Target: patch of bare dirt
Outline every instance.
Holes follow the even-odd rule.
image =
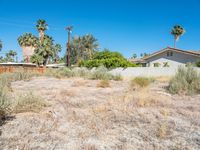
[[[39,77],[28,82],[20,81],[12,83],[13,94],[17,94],[30,91],[46,100],[50,105],[39,113],[27,113],[15,114],[16,118],[1,126],[2,133],[0,136],[0,149],[7,150],[69,150],[109,150],[113,149],[120,150],[132,150],[136,149],[141,150],[146,149],[151,150],[156,149],[160,150],[175,149],[181,149],[196,150],[200,149],[200,96],[175,96],[171,95],[165,91],[166,83],[157,81],[148,88],[134,91],[130,89],[128,81],[109,81],[109,87],[103,88],[96,86],[100,81],[85,80],[80,78],[58,79],[53,78]]]

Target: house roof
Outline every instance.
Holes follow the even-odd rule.
[[[168,47],[166,48],[161,50],[151,54],[152,55],[147,56],[141,59],[145,60],[157,55],[166,51],[173,51],[182,53],[195,56],[200,57],[200,51],[194,51],[190,50],[188,51],[174,48]]]

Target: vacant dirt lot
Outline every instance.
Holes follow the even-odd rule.
[[[200,96],[179,96],[171,95],[164,90],[168,83],[156,81],[147,88],[134,90],[130,88],[129,81],[109,81],[111,86],[104,88],[98,87],[99,81],[85,80],[81,78],[58,79],[43,77],[38,77],[26,82],[20,81],[12,83],[13,96],[25,93],[30,92],[44,99],[49,105],[43,109],[40,113],[26,113],[14,114],[15,118],[9,120],[0,128],[2,132],[0,136],[0,149],[5,150],[95,150],[133,150],[137,149],[142,150],[146,149],[150,150],[175,149],[197,150],[200,149]]]

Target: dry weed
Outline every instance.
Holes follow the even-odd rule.
[[[101,80],[97,85],[97,87],[105,88],[110,87],[110,84],[108,80]]]

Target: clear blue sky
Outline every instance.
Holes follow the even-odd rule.
[[[185,49],[200,49],[200,0],[0,0],[0,38],[3,42],[4,45],[3,52],[12,49],[17,51],[21,60],[21,50],[17,42],[17,37],[25,32],[31,32],[36,35],[38,34],[35,28],[35,24],[38,19],[45,19],[49,25],[49,30],[46,32],[53,37],[57,43],[61,44],[63,48],[62,53],[65,51],[65,44],[67,37],[66,31],[64,31],[64,28],[69,25],[73,25],[74,27],[73,35],[83,35],[89,33],[93,34],[99,41],[101,49],[108,48],[114,51],[119,51],[126,57],[130,57],[133,53],[137,53],[138,55],[143,52],[151,53],[153,51],[173,45],[173,38],[170,34],[170,31],[173,25],[178,24],[182,25],[186,29],[186,33],[180,40],[177,45],[178,48]]]

